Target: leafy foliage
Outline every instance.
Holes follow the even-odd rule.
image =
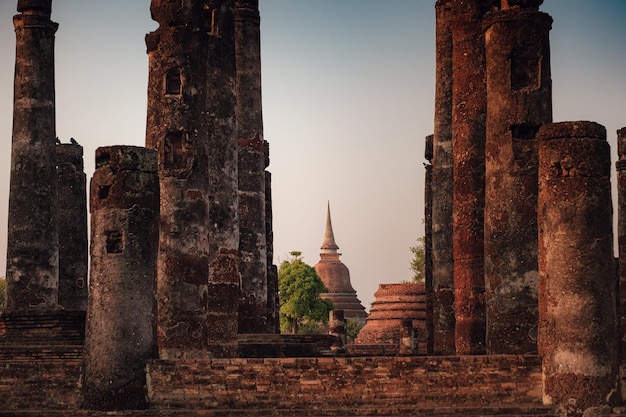
[[[353,342],[356,338],[361,329],[364,327],[359,321],[351,319],[347,319],[347,327],[346,329],[349,340]]]
[[[413,272],[413,282],[423,282],[425,279],[425,237],[423,236],[417,239],[417,245],[410,247],[410,250],[413,254],[413,258],[410,265],[410,268]]]
[[[319,322],[327,324],[329,313],[334,307],[332,301],[320,299],[319,294],[328,291],[321,279],[312,267],[303,262],[300,256],[301,252],[294,251],[289,254],[293,257],[281,263],[278,274],[281,328],[281,332],[302,333],[314,332]]]
[[[0,277],[0,311],[2,311],[5,309],[6,299],[6,280],[4,277]]]

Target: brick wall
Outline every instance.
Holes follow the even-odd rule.
[[[431,407],[460,404],[467,406],[541,404],[541,361],[535,356],[466,356],[462,357],[378,357],[322,358],[240,359],[230,359],[167,361],[155,360],[148,365],[148,378],[150,401],[157,409],[188,408],[231,408],[244,409],[257,408],[303,409],[352,408],[379,406],[410,406]]]

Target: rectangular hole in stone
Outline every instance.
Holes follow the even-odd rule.
[[[184,169],[187,165],[187,152],[185,144],[185,132],[180,131],[176,132],[168,132],[164,144],[164,164],[166,169]]]
[[[181,72],[179,68],[173,68],[168,71],[166,75],[166,94],[175,95],[181,95],[182,84],[181,77]]]
[[[517,53],[514,51],[511,57],[511,88],[515,91],[525,89],[529,89],[534,90],[540,88],[540,67],[541,61],[539,57],[526,54]]]
[[[107,253],[122,253],[124,249],[123,233],[117,229],[112,231],[106,231],[106,249]]]

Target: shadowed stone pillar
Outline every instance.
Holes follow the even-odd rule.
[[[58,189],[58,202],[59,268],[58,305],[65,310],[75,310],[86,311],[88,290],[87,283],[88,261],[86,182],[83,160],[83,147],[77,144],[57,144],[56,149],[56,154]]]
[[[260,21],[258,7],[258,0],[236,0],[235,5],[235,40],[237,72],[237,121],[239,132],[239,160],[238,164],[239,186],[239,221],[240,239],[239,244],[240,256],[239,267],[241,278],[242,301],[239,308],[239,333],[275,333],[274,326],[268,310],[268,268],[265,203],[265,178],[266,158],[268,143],[263,141],[263,131],[261,89]]]
[[[536,352],[538,314],[537,309],[537,175],[538,163],[536,133],[539,126],[552,122],[549,34],[552,18],[534,8],[504,8],[507,2],[503,2],[503,9],[486,15],[484,24],[487,73],[486,170],[485,214],[485,267],[487,315],[487,354],[520,354]],[[523,2],[522,7],[528,4],[541,2]]]
[[[161,215],[157,282],[159,306],[158,333],[159,354],[161,358],[199,358],[232,356],[236,354],[239,289],[237,152],[234,27],[233,0],[207,0],[183,4],[165,0],[153,0],[151,4],[152,17],[159,23],[158,29],[146,36],[149,61],[148,106],[146,146],[158,150],[160,187]]]
[[[453,200],[452,118],[452,41],[450,29],[451,19],[450,1],[440,0],[436,4],[436,72],[435,115],[432,166],[432,183],[437,185],[432,187],[432,289],[433,311],[433,346],[435,355],[450,355],[455,353],[454,340],[455,323],[454,316],[453,236],[452,208]]]
[[[429,135],[425,137],[425,159],[429,162],[424,164],[425,172],[425,183],[424,198],[425,202],[424,217],[424,224],[425,232],[424,241],[425,263],[424,267],[425,277],[425,282],[426,332],[426,353],[431,356],[434,350],[433,323],[433,304],[432,295],[433,291],[432,284],[432,167],[431,162],[433,154],[433,135]]]
[[[90,195],[91,235],[90,293],[87,319],[84,362],[83,407],[90,409],[134,409],[146,407],[145,362],[156,354],[155,336],[156,314],[156,262],[158,238],[159,197],[156,152],[145,148],[127,146],[99,147],[96,152],[96,170],[92,178]]]
[[[15,73],[14,84],[14,102],[7,240],[7,264],[6,269],[7,287],[6,312],[21,312],[56,309],[58,300],[58,264],[57,187],[55,147],[54,39],[58,24],[50,20],[51,10],[51,0],[19,0],[17,7],[19,14],[13,17],[16,37]]]
[[[269,320],[273,325],[273,333],[277,334],[280,333],[279,301],[278,292],[278,273],[277,266],[273,264],[273,221],[271,187],[271,173],[265,170],[265,203],[266,225],[266,236],[267,242],[266,246],[267,260],[267,280],[268,302],[268,310]]]
[[[485,328],[484,223],[485,161],[485,124],[487,105],[484,40],[482,28],[482,17],[485,11],[479,6],[480,0],[451,0],[452,23],[451,27],[452,47],[452,80],[451,117],[454,183],[453,231],[455,318],[455,352],[460,355],[485,353]]]
[[[626,354],[626,127],[617,131],[618,161],[616,160],[618,204],[618,226],[617,230],[618,236],[619,264],[619,297],[618,295],[620,310],[621,334],[621,352]]]
[[[558,405],[572,415],[581,415],[588,408],[605,404],[614,405],[619,396],[618,385],[619,338],[617,327],[614,260],[613,255],[612,210],[610,183],[610,151],[604,127],[596,123],[580,121],[549,124],[539,129],[539,205],[538,214],[539,236],[539,352],[543,359],[544,403]]]

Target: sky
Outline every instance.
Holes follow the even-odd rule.
[[[329,201],[335,238],[360,300],[369,311],[379,284],[412,280],[410,247],[423,235],[424,137],[433,131],[435,67],[434,0],[260,0],[262,57],[264,137],[270,144],[274,229],[275,264],[289,258],[289,251],[301,251],[305,262],[313,265],[318,261],[325,228],[326,208]],[[57,136],[65,143],[73,136],[84,147],[87,178],[93,175],[95,148],[112,145],[145,145],[145,133],[148,65],[144,35],[157,28],[149,13],[150,0],[54,0],[52,19],[60,24],[56,37],[56,106]],[[626,0],[546,0],[541,9],[554,17],[551,39],[554,121],[592,120],[606,126],[613,159],[616,155],[616,130],[626,125]],[[0,0],[0,205],[0,275],[4,275],[10,160],[15,39],[12,22],[17,0]]]

